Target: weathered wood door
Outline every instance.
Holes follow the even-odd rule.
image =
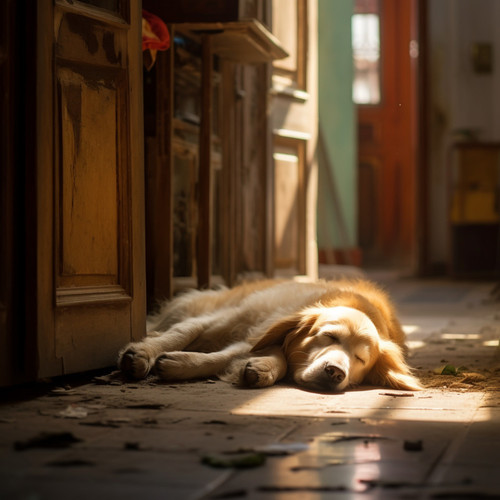
[[[317,100],[317,2],[306,0],[273,0],[273,31],[289,54],[287,58],[275,61],[273,65],[273,96],[271,112],[273,140],[274,188],[274,266],[276,274],[317,276],[316,213],[317,173],[316,148],[318,115]]]
[[[108,366],[114,362],[118,349],[126,342],[143,334],[145,321],[145,295],[143,197],[143,139],[141,97],[141,13],[139,0],[90,0],[75,2],[44,0],[38,2],[37,77],[36,254],[36,318],[39,366],[39,376],[48,376]]]

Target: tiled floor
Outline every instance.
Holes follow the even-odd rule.
[[[159,384],[153,379],[138,383],[107,383],[58,381],[59,387],[48,385],[41,396],[8,402],[0,407],[0,498],[5,499],[187,499],[222,498],[293,499],[350,498],[457,499],[500,498],[500,304],[488,295],[494,284],[389,279],[382,275],[399,308],[412,348],[411,362],[429,388],[417,393],[365,387],[342,394],[315,394],[284,385],[262,390],[240,390],[215,380],[176,384]],[[434,370],[445,365],[463,369],[458,375],[435,375]]]

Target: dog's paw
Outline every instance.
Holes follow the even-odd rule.
[[[255,388],[269,387],[269,386],[273,385],[277,378],[277,372],[276,367],[265,358],[252,358],[247,363],[244,368],[242,376],[242,382],[244,386]]]
[[[190,356],[191,353],[177,351],[179,352],[166,352],[161,354],[156,358],[154,366],[154,373],[160,378],[164,380],[179,380],[191,378],[192,374],[190,368],[192,364]]]
[[[119,355],[118,362],[118,367],[126,377],[134,379],[141,379],[146,377],[149,373],[154,363],[154,359],[148,351],[148,349],[142,348],[140,344],[133,344],[133,343],[126,346]]]

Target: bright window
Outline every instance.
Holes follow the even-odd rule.
[[[354,14],[352,17],[352,43],[354,63],[353,100],[356,104],[379,104],[381,99],[380,86],[380,29],[379,16],[376,14],[368,13],[366,14]]]

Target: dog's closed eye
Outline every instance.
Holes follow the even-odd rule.
[[[331,344],[341,344],[342,340],[345,335],[341,326],[339,325],[328,325],[328,326],[321,328],[318,333],[319,336],[326,339]]]
[[[355,355],[355,359],[361,363],[362,365],[366,365],[366,361],[357,355]]]
[[[326,332],[326,335],[331,342],[331,343],[336,344],[340,344],[340,340],[338,335],[332,332]]]

